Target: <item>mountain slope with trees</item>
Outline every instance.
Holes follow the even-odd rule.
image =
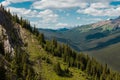
[[[49,39],[56,38],[58,41],[63,42],[68,44],[72,47],[78,51],[86,51],[90,50],[89,51],[97,49],[100,49],[116,43],[119,43],[120,42],[119,38],[120,34],[120,17],[118,17],[118,18],[105,21],[102,21],[97,23],[86,25],[84,25],[73,28],[66,31],[57,31],[46,29],[48,30],[44,29],[39,29],[39,31],[44,33],[46,38]],[[113,41],[111,41],[109,42],[109,40],[111,40]],[[113,42],[114,43],[109,43],[111,42]],[[105,42],[106,44],[103,43]],[[115,39],[115,40],[113,40],[113,39]],[[115,41],[116,40],[118,40],[116,41]]]
[[[89,55],[93,57],[94,57],[100,61],[104,64],[105,63],[107,63],[109,66],[110,67],[116,70],[116,71],[120,71],[120,70],[119,66],[120,68],[119,62],[120,58],[117,56],[120,56],[120,46],[119,48],[120,44],[120,17],[119,17],[115,19],[111,19],[106,21],[102,21],[97,23],[86,25],[79,26],[68,30],[63,32],[56,32],[51,30],[39,29],[40,32],[44,33],[46,39],[51,40],[49,39],[55,38],[57,41],[68,44],[70,46],[74,49],[79,52],[81,51],[88,54]]]
[[[17,15],[12,15],[9,10],[7,12],[1,4],[0,11],[0,80],[77,80],[75,79],[83,80],[87,80],[85,79],[92,80],[119,80],[120,78],[120,74],[114,71],[107,67],[107,63],[106,65],[102,65],[99,63],[93,58],[91,58],[87,55],[80,53],[79,54],[73,50],[67,45],[58,43],[55,39],[51,40],[46,40],[44,39],[44,35],[37,30],[36,28],[31,26],[29,21],[18,17]]]

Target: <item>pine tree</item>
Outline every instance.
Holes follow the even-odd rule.
[[[38,39],[40,44],[43,45],[46,43],[45,40],[44,36],[41,32],[41,34],[39,34]]]
[[[0,40],[0,54],[4,55],[4,47],[2,42]]]
[[[61,72],[63,72],[61,68],[59,61],[54,67],[55,72],[59,75],[60,75],[64,74]]]
[[[6,71],[4,67],[4,65],[0,65],[0,80],[6,80]]]

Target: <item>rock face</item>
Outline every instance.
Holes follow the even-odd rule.
[[[15,50],[14,52],[14,50],[15,46],[20,45],[22,48],[23,46],[23,45],[25,41],[24,41],[27,36],[23,36],[25,35],[25,32],[24,32],[22,27],[18,24],[17,23],[13,26],[14,28],[14,29],[13,35],[12,35],[10,35],[11,33],[9,35],[6,29],[1,25],[0,26],[0,41],[2,41],[4,45],[5,54],[10,54],[11,57],[15,56],[14,55]],[[16,42],[13,38],[12,40],[13,37],[12,37],[14,34],[15,37],[14,38],[18,41]]]
[[[99,27],[104,27],[102,28],[108,27],[113,29],[113,30],[117,28],[120,28],[120,15],[118,18],[114,19],[107,20],[105,21],[101,21],[97,23],[92,24],[93,29]]]
[[[7,74],[10,78],[10,80],[17,80],[17,76],[16,75],[13,71],[12,69],[13,69],[12,65],[18,65],[13,63],[11,66],[12,60],[14,60],[16,59],[15,56],[16,58],[15,54],[20,53],[22,54],[24,50],[24,54],[28,54],[26,53],[25,52],[25,44],[24,44],[27,36],[26,36],[24,28],[22,28],[20,24],[19,25],[15,19],[14,21],[14,17],[5,10],[0,7],[0,70],[2,70],[1,68],[1,66],[4,70],[3,71],[5,71],[4,73],[2,71],[2,75],[3,74]],[[1,72],[0,74],[1,75]],[[9,75],[10,73],[10,76]],[[0,79],[1,80],[1,77]]]
[[[25,38],[24,40],[25,36],[24,38],[25,32],[23,31],[23,27],[22,29],[21,25],[18,24],[13,21],[11,17],[8,13],[4,13],[6,12],[4,11],[0,8],[0,42],[1,40],[4,46],[4,49],[6,54],[10,54],[10,56],[14,56],[14,52],[16,52],[14,50],[17,46],[22,47],[24,46],[24,42]]]
[[[3,44],[4,48],[5,54],[10,53],[11,56],[14,56],[14,50],[9,41],[9,39],[5,29],[0,25],[0,41],[2,41],[4,45]]]

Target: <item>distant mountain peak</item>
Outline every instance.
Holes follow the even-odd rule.
[[[110,23],[112,21],[109,20],[105,20],[107,21],[102,21],[92,24],[93,29],[94,28],[102,26]]]
[[[118,29],[116,28],[120,26],[120,16],[114,19],[110,19],[105,21],[102,21],[92,24],[92,29],[94,29],[100,27],[104,30],[111,30]]]
[[[45,29],[39,28],[39,30],[42,30],[55,32],[63,32],[69,30],[68,28],[64,28],[54,29]]]
[[[61,28],[57,29],[57,31],[66,31],[70,29],[67,28]]]

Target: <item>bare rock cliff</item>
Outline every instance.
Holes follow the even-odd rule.
[[[18,47],[23,47],[24,45],[24,37],[25,31],[24,33],[22,26],[21,28],[21,24],[20,26],[19,24],[14,22],[9,14],[4,11],[0,8],[0,40],[3,44],[4,46],[5,54],[8,53],[6,54],[10,54],[10,56],[14,56],[14,54],[15,50],[14,52],[15,47],[20,46]]]

